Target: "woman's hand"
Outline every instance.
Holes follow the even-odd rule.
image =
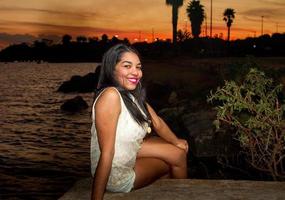
[[[188,144],[188,142],[186,140],[182,139],[178,139],[174,144],[176,146],[181,149],[185,150],[186,154],[188,151],[188,147],[189,149]]]

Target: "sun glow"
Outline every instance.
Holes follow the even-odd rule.
[[[128,38],[132,42],[143,41],[148,42],[152,42],[158,39],[166,40],[172,38],[172,10],[171,6],[166,6],[165,1],[154,1],[148,0],[135,2],[130,0],[123,1],[115,0],[111,4],[107,4],[105,0],[97,0],[71,1],[63,0],[59,2],[54,0],[45,0],[39,1],[31,0],[21,1],[12,0],[8,1],[0,1],[0,48],[10,43],[18,43],[21,37],[25,41],[32,37],[36,38],[40,35],[56,35],[60,37],[65,34],[69,34],[75,38],[82,35],[89,37],[96,37],[100,38],[103,34],[107,34],[109,38],[116,37],[120,39]],[[237,13],[231,28],[231,39],[242,39],[248,37],[256,37],[262,34],[272,34],[276,32],[285,33],[285,4],[283,0],[265,1],[254,0],[249,2],[245,0],[236,1],[230,0],[221,0],[219,1],[213,1],[213,37],[227,39],[227,28],[223,18],[223,11],[227,8],[233,8]],[[179,14],[177,28],[184,31],[186,30],[191,34],[191,24],[186,13],[186,9],[189,1],[184,1],[184,5],[179,8]],[[209,36],[210,28],[210,1],[206,0],[200,0],[201,4],[204,6],[206,17],[203,24],[200,37]],[[261,16],[264,16],[262,20],[261,22]]]

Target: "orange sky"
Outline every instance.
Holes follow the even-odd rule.
[[[117,34],[119,38],[128,37],[132,42],[136,38],[146,39],[152,42],[152,31],[155,37],[164,38],[171,38],[172,31],[171,16],[171,7],[166,5],[164,0],[62,0],[0,0],[0,48],[5,46],[10,43],[27,42],[35,40],[38,35],[51,38],[56,42],[60,42],[60,37],[64,34],[71,34],[74,38],[79,35],[94,36],[100,36],[105,32],[111,37]],[[233,8],[236,12],[236,17],[232,26],[232,39],[243,38],[254,35],[259,36],[261,31],[261,16],[264,15],[264,33],[272,34],[277,31],[283,33],[285,32],[285,0],[250,0],[213,0],[213,35],[221,35],[225,38],[227,34],[225,22],[222,19],[223,11],[227,8]],[[184,0],[184,5],[179,10],[178,29],[186,29],[190,32],[190,23],[186,13],[186,9],[189,2]],[[201,4],[205,6],[209,33],[210,0],[200,0]],[[205,30],[203,25],[203,33],[205,36]]]

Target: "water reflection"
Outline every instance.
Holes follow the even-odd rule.
[[[60,111],[60,105],[67,99],[72,98],[79,94],[63,94],[55,92],[62,82],[69,79],[73,75],[84,75],[95,70],[96,64],[92,63],[53,64],[45,63],[40,64],[32,63],[0,63],[0,121],[1,127],[0,132],[1,136],[0,145],[0,182],[1,194],[0,199],[56,199],[66,190],[72,185],[75,180],[83,176],[89,176],[89,150],[90,108],[84,111],[73,115]],[[92,101],[93,94],[80,94],[90,106]]]

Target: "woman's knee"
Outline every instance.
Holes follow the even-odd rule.
[[[170,143],[169,143],[162,139],[158,137],[152,137],[154,138],[150,138],[145,141],[144,142],[137,156],[140,157],[150,157],[160,159],[164,161],[170,165],[171,166],[180,166],[187,162],[186,161],[187,153],[182,149]]]
[[[175,162],[172,164],[175,166],[182,166],[186,165],[187,159],[187,155],[186,151],[177,147],[176,146],[175,156],[174,154],[175,158]]]

